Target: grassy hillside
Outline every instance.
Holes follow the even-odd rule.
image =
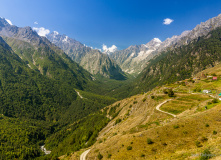
[[[178,83],[166,85],[158,87],[151,91],[143,94],[134,96],[117,102],[107,107],[103,111],[119,113],[116,117],[108,117],[112,120],[108,124],[99,134],[97,142],[91,147],[91,150],[88,155],[88,159],[98,159],[98,155],[102,155],[104,159],[114,159],[118,160],[125,159],[205,159],[210,158],[202,155],[201,153],[213,155],[213,159],[219,159],[221,139],[220,140],[221,125],[220,121],[221,111],[221,102],[214,99],[217,95],[216,89],[221,88],[221,80],[219,76],[217,81],[210,81],[210,78],[201,78],[201,80],[194,81],[191,79]],[[160,110],[175,114],[178,117],[174,117],[166,113],[156,110],[156,106],[166,100],[170,100],[161,106]],[[164,92],[170,88],[174,91],[175,95],[171,97],[164,93]],[[77,152],[72,155],[68,157],[76,160],[79,155]],[[212,92],[207,94],[201,91],[206,89]],[[206,105],[208,109],[204,109]]]

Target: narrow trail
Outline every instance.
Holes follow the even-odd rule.
[[[83,99],[83,98],[78,91],[75,90],[80,98]]]
[[[89,149],[85,151],[81,154],[80,159],[81,160],[86,160],[86,157],[88,153],[89,153],[91,149]]]
[[[171,115],[171,116],[175,117],[177,116],[171,113],[160,110],[160,108],[161,106],[169,101],[171,101],[173,99],[169,99],[165,101],[156,106],[156,110],[157,110],[161,112]]]

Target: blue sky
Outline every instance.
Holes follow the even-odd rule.
[[[57,31],[61,34],[65,34],[89,46],[100,48],[102,48],[103,43],[109,47],[116,45],[120,49],[124,49],[131,45],[142,44],[146,43],[156,37],[162,40],[162,41],[169,37],[180,34],[185,30],[191,30],[198,24],[216,16],[221,13],[221,0],[169,0],[165,1],[161,0],[94,0],[40,0],[36,1],[32,0],[0,0],[0,16],[11,20],[13,24],[22,27],[26,26],[37,27],[43,27],[52,31]],[[163,25],[163,20],[167,18],[174,20],[170,25]],[[38,24],[34,24],[34,22],[38,22]]]

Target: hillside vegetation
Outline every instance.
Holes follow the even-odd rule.
[[[205,158],[200,153],[206,153],[211,155],[215,158],[219,158],[220,152],[220,131],[221,102],[216,100],[217,94],[216,89],[221,87],[220,76],[217,81],[211,81],[211,78],[201,77],[201,80],[194,80],[190,79],[179,83],[171,84],[156,88],[149,92],[131,97],[117,102],[105,108],[108,112],[112,111],[114,106],[118,106],[113,110],[120,113],[115,117],[109,117],[111,120],[105,128],[100,132],[96,143],[92,147],[87,157],[92,160],[98,158],[98,155],[102,155],[104,159],[114,159],[118,160],[125,159],[196,159]],[[175,114],[178,117],[174,117],[166,113],[156,110],[156,106],[167,100],[171,100],[161,106],[160,110]],[[171,87],[174,92],[174,96],[170,97],[164,91],[170,89]],[[78,154],[76,153],[72,155],[72,159],[77,159]],[[211,89],[211,93],[206,94],[201,91],[208,90]],[[196,88],[200,88],[200,90],[196,90]]]

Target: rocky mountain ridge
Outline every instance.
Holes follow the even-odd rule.
[[[117,51],[109,55],[112,58],[119,64],[123,71],[124,71],[130,74],[134,74],[136,75],[141,72],[144,67],[146,66],[146,62],[152,58],[153,58],[153,54],[152,53],[158,49],[162,42],[157,38],[154,38],[154,39],[147,43],[148,44],[137,45],[131,46],[126,49]]]
[[[183,45],[187,45],[193,41],[194,40],[206,35],[211,31],[216,29],[221,26],[221,14],[216,17],[214,17],[198,25],[193,29],[184,31],[181,35],[175,35],[170,38],[168,38],[164,41],[162,43],[158,43],[157,45],[153,50],[149,49],[147,50],[143,49],[142,45],[139,45],[131,46],[126,49],[119,51],[114,52],[110,57],[114,59],[121,67],[124,71],[131,74],[135,74],[139,73],[144,69],[147,64],[147,62],[155,56],[161,54],[161,52],[168,50],[172,50]],[[141,53],[145,53],[146,54],[141,54]]]
[[[126,78],[125,75],[121,69],[115,62],[115,61],[111,59],[108,55],[103,53],[96,49],[92,49],[91,47],[88,47],[73,39],[65,35],[61,35],[57,32],[55,31],[46,36],[48,39],[57,46],[61,48],[70,58],[76,62],[81,66],[92,74],[95,75],[101,75],[108,78],[121,80]]]

